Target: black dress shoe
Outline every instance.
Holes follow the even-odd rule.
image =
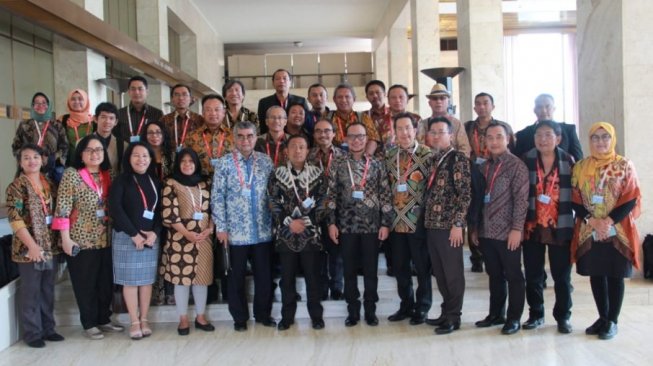
[[[606,322],[607,324],[607,321],[601,318],[600,318],[596,321],[589,327],[585,330],[586,335],[598,335],[603,327]]]
[[[324,292],[321,297],[321,301],[327,301],[329,297],[328,292]]]
[[[376,315],[372,314],[365,316],[365,320],[368,326],[377,326],[379,323],[378,317]]]
[[[348,316],[345,321],[345,326],[348,327],[352,327],[357,325],[359,320],[359,318],[350,316]]]
[[[316,330],[319,330],[324,328],[325,326],[324,320],[322,319],[317,319],[312,321],[312,328]]]
[[[408,322],[412,325],[416,325],[423,324],[426,320],[427,313],[416,311],[411,317],[410,322]]]
[[[572,327],[570,322],[568,319],[565,319],[557,321],[557,329],[559,333],[564,334],[568,334],[572,332]]]
[[[490,327],[496,325],[500,325],[505,323],[505,318],[501,317],[503,316],[488,315],[487,317],[482,320],[475,323],[476,327],[484,328],[486,327]]]
[[[277,328],[280,331],[284,331],[289,329],[292,323],[286,322],[282,320],[278,323]]]
[[[234,325],[234,330],[239,332],[243,332],[247,330],[247,323],[245,322],[235,322]]]
[[[398,311],[388,317],[389,322],[394,322],[401,321],[408,318],[411,314],[407,311],[402,309],[399,309]]]
[[[479,262],[480,263],[473,263],[471,268],[471,272],[478,273],[482,273],[483,271],[483,264]]]
[[[185,328],[177,328],[178,335],[181,336],[185,336],[189,335],[190,326]]]
[[[338,290],[332,290],[331,293],[331,299],[334,300],[338,301],[343,299],[343,295],[342,291]]]
[[[256,319],[255,322],[267,327],[275,327],[277,324],[275,320],[273,318],[269,317],[270,318],[262,319]]]
[[[529,317],[527,321],[523,323],[522,327],[524,328],[522,329],[528,330],[535,329],[544,324],[544,318],[542,317],[539,318]]]
[[[618,328],[616,323],[612,321],[609,321],[604,324],[598,335],[598,338],[604,340],[608,340],[613,338],[617,335],[618,331]]]
[[[441,324],[434,330],[435,334],[441,335],[453,333],[452,332],[459,329],[460,327],[460,321],[454,321],[446,320]]]
[[[42,348],[46,345],[44,340],[42,339],[37,339],[32,341],[26,342],[29,347],[36,348]]]
[[[446,321],[446,318],[445,318],[441,316],[440,317],[433,319],[426,319],[425,322],[428,325],[435,326],[439,326]]]
[[[195,328],[198,329],[209,332],[211,332],[215,330],[215,328],[212,324],[208,322],[205,324],[203,324],[199,323],[197,319],[195,319]]]
[[[519,320],[507,320],[504,325],[501,331],[502,334],[506,335],[510,335],[515,333],[519,331],[520,327],[520,325]]]
[[[48,341],[57,342],[65,340],[65,338],[61,335],[55,332],[44,337],[43,336],[43,340]]]

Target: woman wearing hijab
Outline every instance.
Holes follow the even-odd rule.
[[[84,137],[93,133],[95,129],[93,125],[93,118],[90,112],[90,102],[87,93],[81,89],[74,89],[68,94],[67,105],[68,114],[63,115],[60,119],[65,129],[66,135],[68,142],[68,148],[69,154],[66,162],[69,167],[72,163],[72,156],[79,140]]]
[[[198,155],[191,148],[184,148],[177,154],[172,175],[166,180],[162,195],[162,216],[164,226],[168,227],[167,238],[163,251],[162,260],[165,280],[175,285],[174,292],[176,306],[180,320],[177,334],[184,336],[189,334],[188,305],[189,296],[192,288],[196,314],[195,328],[205,331],[214,331],[214,327],[205,317],[208,288],[213,282],[213,263],[212,234],[215,228],[209,210],[210,188],[201,178],[201,167]]]
[[[26,144],[34,144],[42,149],[47,159],[44,163],[45,167],[45,171],[49,178],[58,183],[61,179],[68,154],[68,142],[65,130],[63,126],[59,121],[55,120],[52,114],[52,106],[47,96],[41,92],[36,92],[33,97],[31,103],[30,119],[24,120],[19,123],[12,145],[12,151],[15,157],[19,150]]]
[[[593,295],[600,318],[585,330],[587,335],[597,335],[601,339],[612,339],[618,332],[617,324],[624,294],[624,278],[632,276],[632,266],[640,268],[639,253],[639,235],[634,221],[639,216],[641,196],[637,176],[632,162],[615,152],[616,134],[613,126],[606,122],[596,122],[590,129],[590,156],[577,163],[574,167],[572,177],[572,198],[576,221],[571,247],[571,259],[576,263],[577,271],[580,275],[589,276]]]

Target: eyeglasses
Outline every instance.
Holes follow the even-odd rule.
[[[40,106],[46,106],[47,108],[48,104],[49,103],[44,102],[42,103],[36,102],[31,105],[35,107]]]
[[[449,134],[449,132],[447,131],[429,131],[426,133],[430,136],[434,137],[443,136]]]
[[[591,135],[590,140],[591,138],[591,142],[595,142],[594,143],[602,141],[603,142],[608,142],[612,139],[611,135],[607,134],[603,134],[601,135]]]
[[[287,118],[288,117],[278,116],[271,116],[266,118],[267,120],[278,121],[286,120]]]
[[[326,129],[314,129],[314,134],[328,134],[333,132],[333,129],[328,128]]]
[[[95,154],[99,155],[103,154],[104,150],[104,148],[103,147],[99,147],[97,148],[86,148],[82,151],[85,153],[90,155]]]
[[[162,134],[162,132],[160,131],[148,131],[147,134],[149,136],[161,136]]]
[[[362,141],[366,138],[366,134],[348,134],[347,137],[348,139]]]
[[[257,137],[253,134],[243,135],[239,134],[235,136],[238,141],[253,140]]]
[[[543,134],[536,133],[535,136],[536,139],[545,140],[552,140],[556,138],[556,137],[555,133],[541,133]]]

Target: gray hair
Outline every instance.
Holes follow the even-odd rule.
[[[238,131],[250,129],[254,131],[254,134],[256,134],[257,129],[255,125],[250,121],[240,121],[234,126],[233,131],[234,138],[236,136]]]
[[[352,85],[348,83],[339,83],[334,90],[333,98],[334,96],[334,99],[336,95],[339,89],[347,89],[351,92],[352,96],[355,100],[356,96],[356,94]]]
[[[266,119],[270,117],[271,111],[272,111],[276,109],[281,109],[283,112],[285,117],[287,118],[287,114],[284,108],[280,106],[276,105],[269,107],[266,112]]]

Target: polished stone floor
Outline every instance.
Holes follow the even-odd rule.
[[[209,315],[217,329],[212,334],[191,329],[191,336],[181,337],[176,334],[174,307],[166,306],[153,309],[154,333],[151,337],[138,341],[129,340],[126,333],[110,334],[102,341],[87,340],[81,334],[74,303],[68,300],[70,290],[66,282],[58,285],[57,318],[60,325],[57,330],[66,337],[66,342],[50,343],[43,349],[32,349],[20,342],[0,353],[0,365],[225,365],[530,365],[653,365],[653,282],[642,279],[640,273],[626,283],[626,293],[617,337],[609,341],[602,341],[584,334],[584,329],[597,318],[588,279],[574,275],[573,311],[572,320],[574,332],[568,335],[557,334],[551,311],[553,300],[552,280],[546,291],[547,323],[541,328],[506,336],[500,334],[500,327],[479,329],[473,323],[486,315],[488,304],[487,275],[470,272],[466,262],[467,287],[461,329],[450,335],[436,336],[429,325],[410,326],[408,322],[390,323],[386,319],[397,307],[394,278],[386,276],[382,268],[379,273],[379,327],[370,327],[363,323],[351,328],[344,328],[345,302],[325,301],[326,328],[319,331],[311,329],[304,302],[299,303],[297,323],[284,333],[249,322],[249,331],[242,333],[234,332],[225,304],[210,305]],[[440,299],[436,288],[431,316],[437,317]],[[280,307],[278,301],[274,306],[273,314],[278,320]],[[117,320],[126,321],[121,315]]]

